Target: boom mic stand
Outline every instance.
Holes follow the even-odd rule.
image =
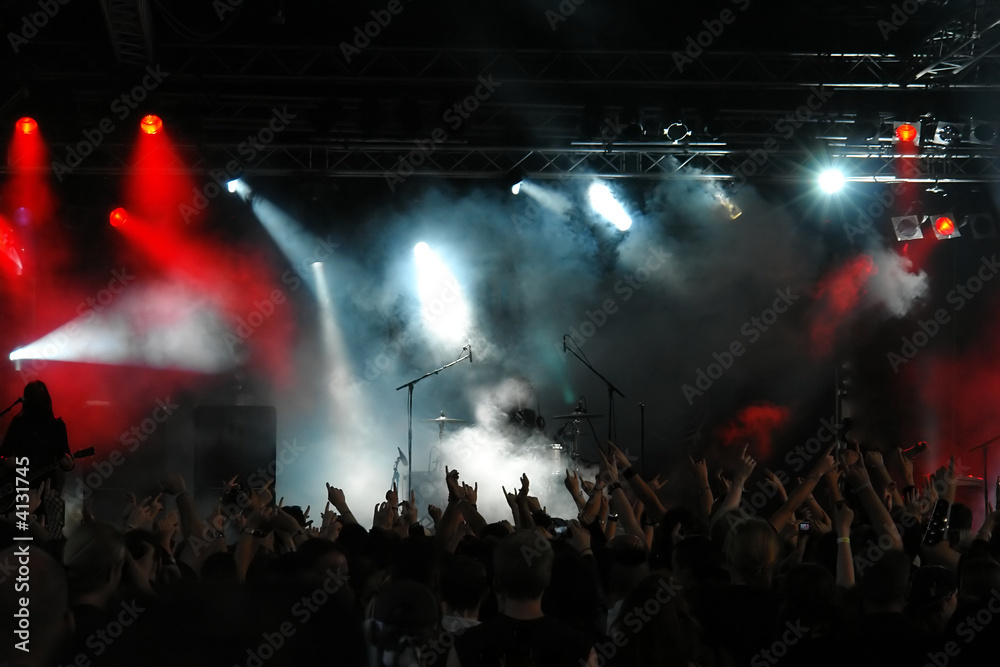
[[[412,454],[413,418],[413,390],[415,385],[422,380],[427,378],[455,365],[467,359],[472,363],[472,354],[471,345],[468,345],[462,349],[467,354],[463,354],[460,358],[437,369],[429,372],[411,381],[396,388],[397,391],[406,388],[408,389],[407,400],[408,435],[408,448],[406,456],[407,474],[407,484],[406,497],[409,497],[412,484],[412,463],[413,459]]]
[[[588,361],[583,358],[567,345],[566,350],[578,359],[605,383],[607,388],[609,405],[608,440],[614,441],[616,434],[614,430],[616,426],[614,407],[614,393],[618,394],[623,398],[625,398],[624,394],[591,365]],[[564,333],[563,341],[565,347],[568,336]]]

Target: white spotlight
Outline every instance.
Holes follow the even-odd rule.
[[[820,173],[818,179],[818,184],[823,191],[828,194],[834,194],[840,191],[843,187],[845,183],[845,179],[843,173],[836,169],[827,169]]]
[[[518,195],[520,191],[521,187],[521,182],[520,182],[513,184],[511,187],[511,191],[513,195]]]
[[[421,310],[425,327],[438,341],[452,344],[461,342],[467,339],[471,323],[471,315],[464,291],[451,271],[441,258],[424,241],[413,246],[417,273],[417,288],[421,303]]]
[[[249,201],[252,194],[252,191],[249,185],[241,179],[235,179],[227,182],[227,188],[230,193],[238,194],[244,201]]]
[[[632,224],[631,218],[623,207],[615,198],[607,184],[596,182],[589,187],[588,194],[591,204],[596,211],[615,225],[618,230],[623,232],[628,230]]]

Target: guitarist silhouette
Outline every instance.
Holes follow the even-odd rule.
[[[40,471],[44,468],[53,467],[50,471],[31,480],[30,487],[37,488],[48,479],[50,488],[60,499],[66,472],[73,468],[74,460],[70,453],[66,426],[62,419],[54,416],[51,397],[45,384],[40,381],[32,381],[25,386],[21,410],[11,421],[0,447],[4,477],[10,477],[16,458],[27,457],[29,470]],[[47,514],[52,507],[47,507],[48,503],[43,503],[38,514]],[[49,517],[61,523],[61,517]]]

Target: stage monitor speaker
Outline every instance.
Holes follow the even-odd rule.
[[[242,485],[258,488],[274,477],[276,468],[277,419],[276,408],[272,406],[197,406],[194,411],[193,419],[197,436],[194,454],[194,481],[198,496],[221,492],[223,482],[237,474]]]

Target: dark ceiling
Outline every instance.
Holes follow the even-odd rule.
[[[111,106],[142,82],[147,66],[165,73],[121,123],[149,110],[158,112],[195,157],[194,170],[209,171],[234,160],[261,174],[303,173],[382,178],[434,137],[434,149],[414,168],[421,174],[457,177],[495,177],[519,168],[539,178],[598,172],[609,176],[738,178],[748,155],[763,148],[774,157],[753,176],[782,182],[802,178],[802,166],[818,153],[850,162],[855,177],[893,178],[892,121],[922,119],[928,140],[938,121],[961,122],[967,134],[973,122],[1000,120],[999,3],[973,0],[886,2],[793,2],[789,0],[717,0],[695,3],[588,0],[466,1],[394,0],[366,2],[218,0],[194,3],[99,1],[4,2],[0,15],[10,63],[0,98],[5,120],[31,113],[44,125],[49,144],[69,146],[122,108]],[[994,145],[964,141],[948,148],[925,143],[922,179],[973,183],[998,181]],[[115,131],[80,168],[80,175],[121,172],[131,134]],[[270,124],[276,109],[295,116],[251,161],[238,147]],[[676,143],[663,138],[664,128],[682,121],[693,134]],[[455,122],[454,105],[465,100],[476,109]]]

